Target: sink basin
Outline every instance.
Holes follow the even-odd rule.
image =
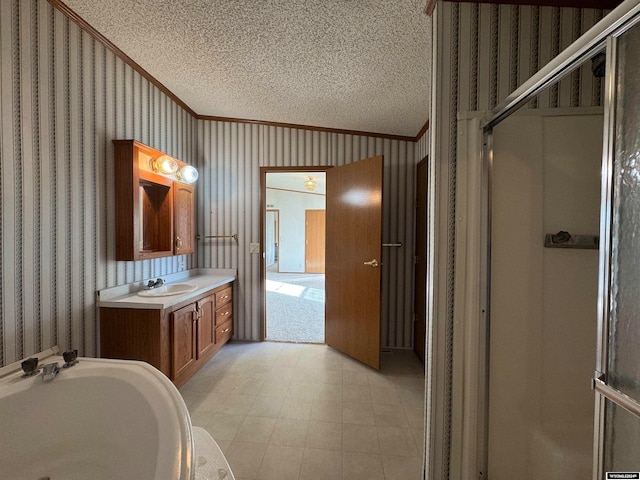
[[[198,286],[194,285],[185,283],[181,283],[177,284],[168,284],[148,290],[143,290],[136,293],[140,296],[147,297],[157,297],[177,295],[191,292],[196,290]]]

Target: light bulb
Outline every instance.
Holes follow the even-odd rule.
[[[182,181],[186,183],[193,183],[197,180],[199,175],[197,169],[189,165],[184,165],[177,173],[177,178]]]
[[[171,174],[175,173],[178,169],[178,164],[175,159],[167,155],[164,155],[152,160],[152,167],[153,171],[165,174]]]

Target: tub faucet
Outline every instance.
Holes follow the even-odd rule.
[[[60,370],[59,366],[57,362],[56,362],[44,365],[43,369],[42,378],[43,376],[43,381],[46,382],[53,380],[59,372]]]
[[[161,278],[159,278],[155,281],[151,280],[149,280],[147,285],[147,289],[151,289],[164,285],[165,281]]]

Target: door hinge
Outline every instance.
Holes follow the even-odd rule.
[[[419,263],[419,258],[418,256],[414,256],[414,265],[420,264]]]

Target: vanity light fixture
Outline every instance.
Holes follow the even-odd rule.
[[[177,161],[171,157],[167,155],[163,155],[159,157],[151,160],[151,166],[154,172],[166,174],[173,174],[177,172],[179,167]]]
[[[197,180],[199,175],[197,169],[189,165],[185,165],[177,171],[176,175],[179,180],[189,184],[193,183]]]
[[[312,192],[315,191],[317,183],[314,181],[312,176],[308,176],[308,178],[304,183],[304,185],[307,190]]]

